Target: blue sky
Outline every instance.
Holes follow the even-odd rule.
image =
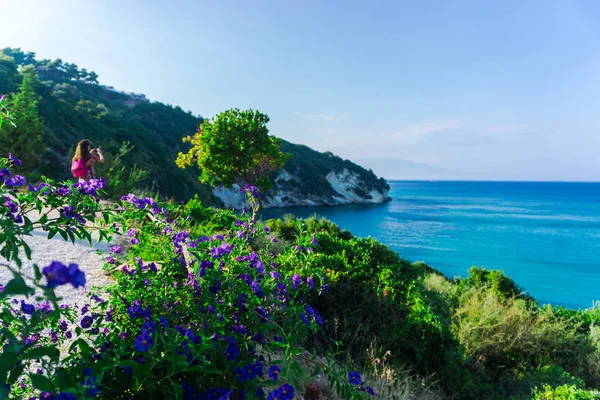
[[[60,58],[97,72],[101,83],[129,91],[145,93],[150,99],[169,103],[208,117],[230,107],[260,109],[271,117],[270,130],[274,135],[368,164],[374,159],[402,159],[434,166],[427,171],[445,171],[443,178],[530,180],[600,180],[600,22],[600,2],[592,1],[361,1],[135,1],[24,0],[2,2],[3,17],[0,26],[0,47],[10,46],[36,52],[40,58]],[[381,167],[375,171],[389,178],[411,178],[392,162],[389,168]]]

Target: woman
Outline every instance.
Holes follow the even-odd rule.
[[[104,158],[102,152],[99,148],[95,148],[91,149],[91,144],[89,140],[85,139],[78,143],[75,154],[72,160],[72,172],[75,177],[78,177],[80,182],[84,181],[88,181],[91,179],[95,179],[94,163],[99,162],[104,163]]]

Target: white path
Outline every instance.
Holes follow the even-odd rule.
[[[51,240],[47,240],[47,233],[42,231],[34,231],[26,240],[32,251],[32,261],[26,260],[24,252],[20,253],[23,263],[22,272],[28,276],[34,276],[33,264],[37,264],[42,269],[53,261],[60,261],[66,264],[75,262],[86,275],[86,288],[75,289],[70,285],[65,285],[56,289],[56,294],[64,299],[60,303],[77,304],[81,307],[88,301],[84,290],[97,286],[103,286],[112,282],[111,278],[106,276],[102,270],[103,264],[102,258],[97,254],[97,250],[108,252],[115,243],[121,241],[121,237],[115,237],[112,243],[92,241],[92,246],[86,241],[77,241],[73,244],[69,241],[65,241],[58,234]],[[5,267],[0,266],[0,283],[5,284],[13,277],[11,272]],[[15,263],[10,264],[16,267]]]

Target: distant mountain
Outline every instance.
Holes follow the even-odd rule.
[[[388,180],[420,180],[443,179],[460,179],[461,173],[454,171],[447,170],[426,164],[414,162],[409,160],[398,158],[370,158],[368,159],[359,159],[355,161],[364,167],[372,170],[376,175],[381,176]]]
[[[0,50],[0,94],[8,94],[17,90],[22,77],[17,68],[32,65],[39,76],[35,89],[39,96],[39,115],[44,118],[46,152],[38,172],[59,181],[70,177],[70,161],[77,142],[84,138],[90,139],[95,147],[101,146],[107,157],[106,166],[98,165],[98,175],[111,163],[112,155],[116,154],[122,142],[129,141],[136,148],[124,159],[126,166],[135,165],[150,172],[149,178],[142,188],[155,188],[162,196],[184,201],[197,194],[206,205],[240,206],[240,190],[214,189],[197,181],[198,169],[178,169],[174,161],[178,152],[187,150],[188,146],[180,139],[194,133],[204,119],[178,107],[149,100],[143,94],[126,92],[98,83],[98,75],[61,60],[36,60],[34,53],[8,48]],[[360,166],[329,153],[321,153],[304,146],[283,141],[282,150],[293,155],[282,170],[272,175],[273,189],[265,194],[265,207],[333,205],[353,203],[377,203],[389,200],[386,181]]]

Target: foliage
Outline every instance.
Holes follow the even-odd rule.
[[[17,189],[25,184],[24,178],[13,175],[7,167],[18,164],[17,158],[0,159],[2,174],[0,216],[2,227],[0,255],[17,263],[2,265],[14,271],[14,279],[3,286],[0,295],[0,344],[4,348],[0,358],[0,397],[21,398],[38,395],[42,398],[127,398],[143,396],[153,398],[216,398],[243,397],[292,399],[300,379],[308,374],[297,360],[311,363],[315,374],[324,373],[342,398],[364,398],[374,394],[357,372],[341,370],[331,357],[323,361],[305,355],[299,346],[317,332],[323,321],[318,311],[303,300],[310,294],[322,295],[322,269],[311,260],[318,254],[291,249],[277,256],[267,247],[253,251],[252,242],[264,234],[246,217],[236,218],[224,235],[189,235],[196,222],[181,208],[171,204],[170,210],[150,198],[138,198],[132,194],[125,196],[114,206],[103,206],[96,200],[104,182],[54,184],[51,180],[26,192]],[[43,268],[34,266],[34,276],[29,276],[21,268],[20,249],[30,258],[31,252],[25,239],[35,228],[48,232],[50,239],[58,232],[66,241],[81,238],[91,241],[91,231],[97,231],[100,239],[109,239],[122,229],[132,244],[127,252],[116,246],[105,256],[107,268],[114,274],[115,285],[90,292],[90,303],[79,309],[61,306],[54,288],[68,284],[78,287],[85,285],[85,276],[74,263],[68,266],[57,261]],[[146,248],[153,248],[154,260],[144,260],[137,254],[149,254]],[[299,260],[306,265],[301,276],[293,272]],[[303,246],[310,242],[311,237],[298,238]],[[34,289],[41,293],[30,303]],[[40,216],[37,220],[29,217],[35,210]],[[15,295],[27,296],[20,304]]]
[[[568,385],[567,384],[554,388],[549,385],[544,385],[543,390],[536,389],[533,394],[532,400],[589,400],[600,399],[600,393],[587,390],[580,389],[573,385]]]
[[[148,190],[156,182],[155,189],[164,197],[171,197],[183,202],[198,193],[205,205],[219,205],[220,201],[214,197],[210,189],[196,180],[197,172],[194,168],[187,171],[180,170],[173,161],[181,148],[181,138],[193,132],[198,126],[201,119],[172,106],[156,102],[152,103],[134,98],[129,94],[90,82],[80,77],[83,70],[72,64],[47,60],[35,60],[35,53],[26,53],[18,49],[5,48],[0,53],[0,89],[6,94],[12,93],[23,79],[16,67],[35,69],[42,83],[33,87],[38,98],[39,113],[43,119],[45,129],[44,142],[46,151],[41,150],[42,162],[36,172],[56,180],[70,179],[70,161],[75,149],[75,144],[85,137],[108,153],[117,154],[123,142],[130,142],[134,149],[121,161],[126,170],[136,165],[141,170],[149,171],[149,175],[136,190]],[[2,88],[5,83],[10,86],[5,92]],[[26,170],[32,176],[34,171]]]
[[[23,170],[29,171],[38,165],[44,152],[43,134],[44,136],[43,120],[38,116],[37,101],[37,95],[34,90],[34,84],[37,79],[36,73],[30,71],[23,74],[23,77],[19,92],[10,99],[9,104],[11,110],[12,124],[3,124],[0,130],[0,154],[19,154],[23,165]]]
[[[116,156],[109,155],[105,155],[107,168],[99,169],[99,172],[105,177],[107,184],[105,191],[108,198],[115,199],[120,197],[128,193],[136,191],[140,187],[142,182],[148,177],[149,171],[139,169],[136,164],[127,169],[124,164],[124,160],[128,154],[135,148],[128,142],[124,142],[119,149]]]
[[[267,124],[269,120],[268,116],[252,109],[247,110],[231,109],[218,114],[214,119],[204,121],[197,132],[193,137],[188,136],[182,140],[192,144],[192,148],[186,153],[178,153],[177,164],[181,169],[197,163],[201,171],[199,178],[201,182],[214,186],[223,185],[229,186],[236,183],[241,187],[246,184],[257,187],[261,190],[267,190],[271,185],[269,178],[270,174],[283,166],[290,156],[281,152],[279,140],[268,134]]]
[[[20,49],[5,48],[0,51],[0,94],[10,94],[17,90],[22,78],[17,70],[17,66],[35,69],[42,83],[34,88],[39,98],[39,112],[44,122],[46,151],[37,172],[56,180],[64,180],[70,177],[70,158],[73,154],[75,145],[81,139],[86,138],[109,153],[117,154],[122,142],[129,141],[134,148],[123,161],[125,167],[130,168],[135,164],[142,170],[149,170],[149,176],[138,189],[147,190],[155,182],[155,188],[163,197],[186,201],[198,194],[204,205],[221,205],[220,200],[214,196],[211,189],[196,179],[200,173],[197,167],[181,169],[173,162],[178,153],[186,151],[181,139],[194,133],[203,122],[203,118],[184,111],[179,107],[157,102],[151,102],[134,94],[116,90],[112,87],[95,84],[93,73],[61,60],[36,60],[35,53],[25,52]],[[284,167],[299,179],[287,181],[280,179],[276,182],[277,172],[270,174],[271,183],[279,190],[289,192],[292,197],[301,193],[307,195],[318,195],[333,202],[333,197],[337,194],[327,179],[327,174],[345,169],[358,175],[365,185],[358,190],[362,196],[368,198],[368,192],[374,188],[383,189],[388,184],[370,172],[347,160],[328,154],[317,152],[307,147],[279,140],[283,152],[293,154]]]

